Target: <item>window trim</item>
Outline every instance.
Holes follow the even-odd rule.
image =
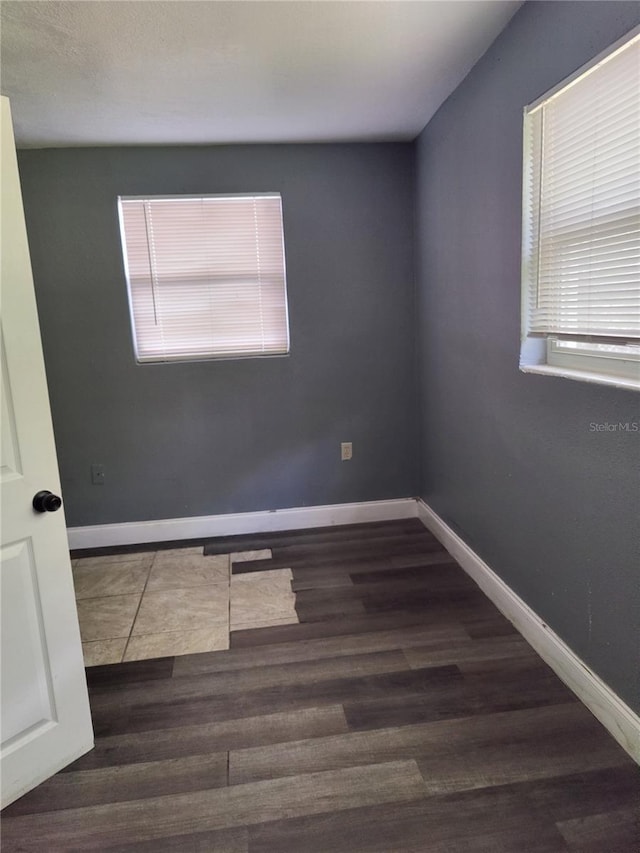
[[[530,114],[587,75],[593,72],[613,55],[640,37],[640,26],[637,26],[523,109],[522,164],[523,168],[522,199],[521,264],[521,343],[519,368],[521,372],[554,376],[640,391],[640,360],[635,352],[640,340],[617,339],[615,343],[623,347],[627,343],[634,346],[634,351],[617,355],[600,348],[613,341],[588,339],[589,346],[580,354],[563,351],[561,340],[569,337],[550,333],[545,334],[529,332],[531,300],[529,260],[526,248],[531,239],[529,216],[533,189],[528,178],[528,158],[533,130],[532,122],[526,120]],[[584,337],[577,335],[568,339],[576,342],[585,341]]]

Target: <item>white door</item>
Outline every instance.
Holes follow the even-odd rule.
[[[1,632],[0,771],[3,807],[93,747],[93,737],[63,510],[36,512],[31,504],[36,493],[45,489],[60,496],[59,479],[12,128],[8,99],[1,97],[1,288],[0,292],[1,432],[0,486],[1,533],[0,554]]]

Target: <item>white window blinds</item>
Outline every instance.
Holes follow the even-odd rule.
[[[632,339],[640,337],[640,36],[635,37],[589,70],[525,112],[525,175],[523,273],[529,333],[596,336]]]
[[[132,323],[137,360],[141,362],[270,355],[288,353],[289,343],[281,200],[278,194],[244,196],[119,198],[122,243],[129,291]]]

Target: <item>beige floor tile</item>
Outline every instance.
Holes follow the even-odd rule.
[[[118,663],[122,661],[127,642],[126,638],[116,639],[87,642],[82,644],[85,668],[86,667]]]
[[[220,584],[210,584],[188,588],[154,591],[145,590],[132,633],[136,635],[195,630],[217,626],[228,626],[229,591],[227,586]]]
[[[276,569],[254,572],[247,572],[231,575],[231,584],[244,584],[253,585],[257,587],[262,585],[267,586],[271,584],[276,584],[279,588],[291,591],[290,583],[293,578],[293,574],[291,568]]]
[[[230,585],[230,597],[232,602],[238,602],[248,600],[269,599],[287,601],[294,595],[291,587],[292,573],[290,569],[281,569],[262,572],[249,573],[231,576]]]
[[[203,545],[193,547],[172,549],[161,549],[156,552],[158,556],[174,558],[174,557],[187,556],[203,556],[204,545]]]
[[[77,606],[81,635],[83,642],[108,639],[125,638],[129,635],[141,597],[139,594],[109,596],[89,599],[84,599],[77,602]]]
[[[190,654],[229,649],[229,635],[226,625],[193,631],[177,632],[169,632],[136,636],[132,636],[127,647],[124,660],[128,661],[167,656]]]
[[[297,624],[299,620],[296,612],[283,617],[273,619],[267,618],[257,618],[252,622],[235,622],[231,621],[230,626],[230,631],[250,630],[251,629],[292,624]]]
[[[239,552],[234,552],[230,554],[231,563],[238,562],[242,562],[267,559],[272,559],[272,553],[271,549],[264,549],[260,550],[256,550]]]
[[[196,555],[168,555],[160,551],[154,560],[148,580],[147,589],[151,591],[165,589],[183,588],[205,584],[229,584],[229,559],[227,555],[208,556]]]
[[[278,619],[287,619],[298,622],[295,606],[296,595],[289,590],[284,589],[271,579],[252,584],[243,582],[231,585],[230,594],[230,623],[232,627],[239,624],[272,621]]]
[[[124,563],[129,563],[133,562],[144,565],[148,568],[151,564],[155,555],[155,551],[133,553],[105,555],[82,558],[76,558],[71,561],[73,567],[93,567]]]
[[[255,607],[263,603],[271,608],[290,609],[295,606],[296,594],[292,592],[290,588],[286,590],[277,586],[258,586],[240,585],[230,587],[230,598],[231,606],[242,606]]]
[[[81,564],[73,568],[73,576],[76,600],[105,596],[122,595],[142,592],[149,573],[149,566],[142,562],[131,562],[98,566],[87,566]]]

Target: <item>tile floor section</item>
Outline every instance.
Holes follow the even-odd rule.
[[[72,565],[85,664],[89,666],[228,649],[230,631],[298,623],[294,594],[291,587],[292,571],[285,568],[235,575],[231,573],[232,562],[271,559],[271,550],[253,551],[210,556],[205,556],[201,547],[109,555],[72,559]]]

